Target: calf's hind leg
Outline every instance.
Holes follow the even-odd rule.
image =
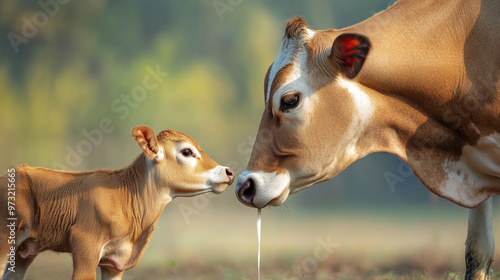
[[[9,260],[10,246],[8,242],[8,234],[0,234],[0,272],[3,276],[6,272],[8,267],[10,267],[10,264],[7,264],[8,260]],[[0,225],[5,226],[4,224],[0,223]]]
[[[6,269],[3,277],[2,280],[20,280],[24,279],[25,274],[30,264],[33,262],[34,258],[23,258],[18,254],[20,253],[16,253],[15,265],[12,270],[8,270],[9,266],[8,265]]]
[[[36,250],[36,244],[28,242],[30,245],[19,246],[26,241],[27,234],[27,230],[20,230],[15,233],[16,238],[14,244],[14,240],[9,238],[10,234],[2,236],[0,240],[5,246],[1,245],[0,254],[1,255],[0,260],[2,263],[1,267],[4,274],[3,275],[2,280],[13,279],[24,279],[24,276],[29,266],[32,262],[37,253]],[[24,250],[20,248],[24,246]],[[34,251],[30,251],[31,248]]]
[[[468,222],[468,228],[466,244],[466,252],[465,256],[466,264],[466,273],[465,280],[485,280],[489,279],[489,275],[490,265],[493,260],[494,250],[494,239],[492,221],[492,199],[491,197],[475,209],[469,209]]]

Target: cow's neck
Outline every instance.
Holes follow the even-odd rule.
[[[414,106],[425,107],[426,112],[436,115],[441,113],[435,104],[443,104],[450,100],[459,91],[463,91],[466,78],[466,72],[464,66],[464,50],[465,39],[473,27],[475,17],[470,14],[478,13],[464,4],[457,5],[456,1],[402,1],[386,11],[350,28],[349,31],[364,34],[370,39],[372,46],[367,60],[359,76],[359,82],[382,93],[395,96]]]
[[[473,143],[478,140],[477,128],[468,126],[467,120],[456,120],[456,107],[471,90],[472,85],[468,78],[464,55],[464,47],[468,35],[472,30],[479,11],[473,8],[469,1],[411,1],[405,0],[397,3],[387,10],[365,21],[346,30],[348,32],[357,32],[365,35],[370,39],[372,46],[367,60],[356,81],[374,92],[373,96],[392,107],[384,109],[389,122],[401,121],[401,123],[390,125],[398,127],[398,131],[410,138],[405,143],[406,149],[413,150],[412,145],[421,146],[422,143],[429,142],[429,136],[440,139],[430,139],[434,142],[452,141],[456,143],[466,142]],[[393,114],[387,114],[392,108],[397,108]],[[451,147],[441,147],[446,150]]]
[[[464,146],[476,143],[480,135],[478,128],[465,117],[458,122],[454,122],[457,108],[464,99],[459,97],[467,96],[472,90],[464,60],[464,48],[467,36],[473,27],[478,11],[473,10],[464,3],[453,1],[401,1],[390,9],[362,23],[344,31],[361,33],[370,38],[372,48],[360,74],[355,80],[374,99],[378,113],[361,143],[372,152],[380,151],[393,153],[404,159],[410,165],[414,172],[430,190],[459,204],[466,200],[451,196],[443,187],[448,176],[444,167],[447,162],[459,160]],[[461,24],[451,24],[447,21],[457,21]]]
[[[467,94],[466,72],[464,67],[463,48],[466,35],[473,26],[472,16],[462,13],[465,4],[458,4],[454,1],[400,1],[389,9],[359,24],[342,31],[360,33],[368,37],[372,46],[367,60],[355,81],[370,91],[370,96],[379,100],[378,104],[385,104],[379,115],[384,118],[385,125],[395,128],[406,147],[412,137],[417,142],[427,141],[415,134],[422,125],[428,123],[426,132],[433,134],[445,131],[451,134],[442,136],[451,140],[460,135],[456,127],[450,127],[444,112],[453,107],[450,103],[455,95]],[[448,21],[459,21],[459,30],[449,30],[450,26],[458,26]],[[468,9],[467,14],[476,13]]]

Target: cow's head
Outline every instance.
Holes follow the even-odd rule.
[[[269,69],[264,81],[265,108],[247,169],[239,176],[236,191],[238,199],[246,205],[260,208],[270,205],[278,205],[284,202],[289,195],[317,183],[330,179],[354,161],[366,154],[360,148],[360,137],[372,115],[372,101],[355,81],[364,63],[371,46],[367,38],[358,34],[343,34],[337,30],[314,31],[308,28],[303,18],[295,18],[288,21],[285,34],[277,57]]]

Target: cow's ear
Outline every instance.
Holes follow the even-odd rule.
[[[155,134],[153,130],[149,126],[143,125],[133,127],[132,134],[135,139],[140,147],[148,158],[153,159],[157,157],[159,149],[157,139]]]
[[[340,66],[341,69],[347,77],[351,79],[357,76],[361,69],[367,56],[371,46],[370,42],[367,37],[359,34],[345,33],[336,38],[332,46],[330,56],[330,60],[334,63]]]

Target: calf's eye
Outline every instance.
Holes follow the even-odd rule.
[[[183,156],[188,157],[193,156],[193,153],[191,149],[187,148],[185,150],[184,148],[181,152]]]

